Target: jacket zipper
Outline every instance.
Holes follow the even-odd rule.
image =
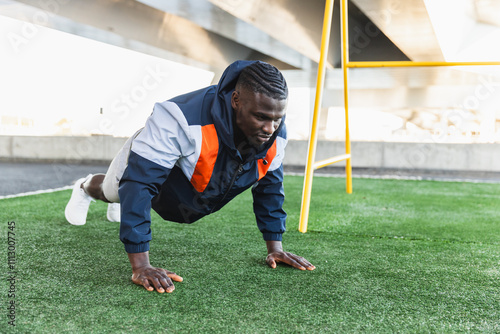
[[[241,163],[240,162],[238,168],[231,181],[227,191],[225,193],[222,199],[218,202],[216,206],[214,206],[210,212],[211,214],[216,207],[217,207],[224,201],[228,194],[231,190],[235,182],[237,177],[241,172],[243,169],[243,164]]]

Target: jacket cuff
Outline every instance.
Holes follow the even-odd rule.
[[[126,252],[129,253],[140,253],[149,251],[150,247],[149,246],[149,242],[144,242],[146,243],[136,244],[124,244]]]
[[[274,233],[264,232],[263,235],[263,239],[266,241],[282,241],[282,233]]]

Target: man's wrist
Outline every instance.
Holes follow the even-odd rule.
[[[272,241],[268,240],[267,242],[266,240],[267,251],[268,249],[268,254],[278,251],[283,251],[282,244],[282,242],[280,241]]]
[[[145,267],[150,266],[149,257],[149,252],[144,252],[140,253],[128,253],[128,257],[131,265],[132,267],[132,271],[136,271],[137,270]]]

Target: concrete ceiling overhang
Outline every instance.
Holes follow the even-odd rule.
[[[209,0],[213,5],[217,6],[233,16],[238,18],[256,27],[270,36],[280,41],[292,49],[306,56],[316,62],[319,62],[320,50],[320,44],[322,29],[325,1],[323,0],[311,0],[307,1],[299,0],[257,0],[253,1],[243,0]]]
[[[402,1],[388,0],[352,0],[352,2],[362,10],[378,28],[382,30],[387,37],[403,52],[413,61],[444,61],[443,55],[424,1],[425,0],[406,0]]]
[[[500,42],[500,0],[351,0],[410,60],[417,61],[490,61],[499,59],[500,53],[498,46]]]
[[[292,50],[303,55],[315,63],[314,70],[320,58],[322,29],[325,6],[325,0],[313,0],[309,1],[297,0],[260,0],[256,1],[236,0],[208,0],[213,4],[219,7],[230,14],[244,21],[286,45]],[[351,3],[349,14],[349,25],[350,33],[349,40],[350,56],[352,60],[409,60],[406,56],[391,42],[377,26],[372,23],[366,15]],[[327,68],[340,67],[341,62],[340,37],[340,1],[334,1],[334,5],[327,61]],[[300,65],[300,69],[306,69]]]
[[[83,36],[88,35],[95,39],[157,56],[175,55],[167,59],[180,61],[187,64],[200,64],[200,67],[219,73],[231,63],[238,59],[260,59],[271,63],[280,68],[287,69],[296,68],[294,66],[216,33],[205,29],[185,18],[165,12],[133,0],[91,0],[66,2],[55,5],[49,5],[45,2],[34,0],[21,0],[17,1],[1,1],[0,6],[0,14]]]
[[[0,0],[0,14],[108,43],[210,70],[216,72],[216,78],[228,64],[237,59],[258,59],[270,62],[282,70],[295,69],[310,70],[316,68],[319,58],[325,0],[262,0],[254,1],[232,0],[173,0],[169,1],[151,0],[98,0],[76,1]],[[361,11],[352,9],[348,24],[354,28],[350,41],[353,60],[371,60],[376,59],[403,60],[408,58],[376,27]],[[331,39],[327,62],[329,68],[338,67],[340,63],[339,1],[335,1],[334,14],[331,31]],[[363,36],[368,25],[371,29],[369,41]],[[44,16],[46,20],[35,20]]]
[[[317,65],[309,58],[297,51],[253,25],[233,15],[214,4],[205,0],[171,0],[167,1],[157,0],[137,0],[137,1],[162,11],[168,13],[187,19],[206,30],[212,32],[274,58],[297,68],[306,69],[315,68]]]
[[[424,0],[441,48],[446,61],[494,61],[500,59],[500,30],[498,23],[495,19],[499,17],[499,5],[500,1],[496,0],[485,1],[465,0]]]
[[[496,0],[474,0],[474,6],[478,22],[480,22],[497,26],[500,26],[500,1]]]

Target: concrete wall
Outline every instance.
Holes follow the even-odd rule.
[[[373,142],[351,142],[352,166],[362,168],[383,168],[406,169],[439,170],[474,171],[500,171],[500,144],[453,144],[419,143]],[[307,141],[291,141],[288,146],[285,160],[285,164],[292,165],[304,165],[308,145]],[[316,160],[324,159],[345,153],[345,147],[343,142],[325,141],[319,141]],[[346,162],[341,162],[332,166],[344,166]]]
[[[25,161],[40,160],[44,161],[91,162],[106,162],[110,161],[123,145],[127,138],[117,138],[109,136],[69,137],[60,136],[56,137],[7,136],[0,136],[0,159],[14,161]]]
[[[366,168],[379,168],[468,171],[489,171],[500,172],[500,144],[450,144],[416,143],[370,142],[352,142],[352,148],[353,156],[352,161],[353,167]],[[0,136],[0,159],[11,161],[30,161],[34,160],[78,162],[109,162],[127,139],[107,136],[75,137],[40,137],[18,136]],[[287,147],[285,165],[303,166],[306,160],[308,141],[290,141]],[[317,160],[323,159],[344,153],[344,142],[319,141],[317,151]],[[333,166],[341,166],[345,163],[338,163]]]

